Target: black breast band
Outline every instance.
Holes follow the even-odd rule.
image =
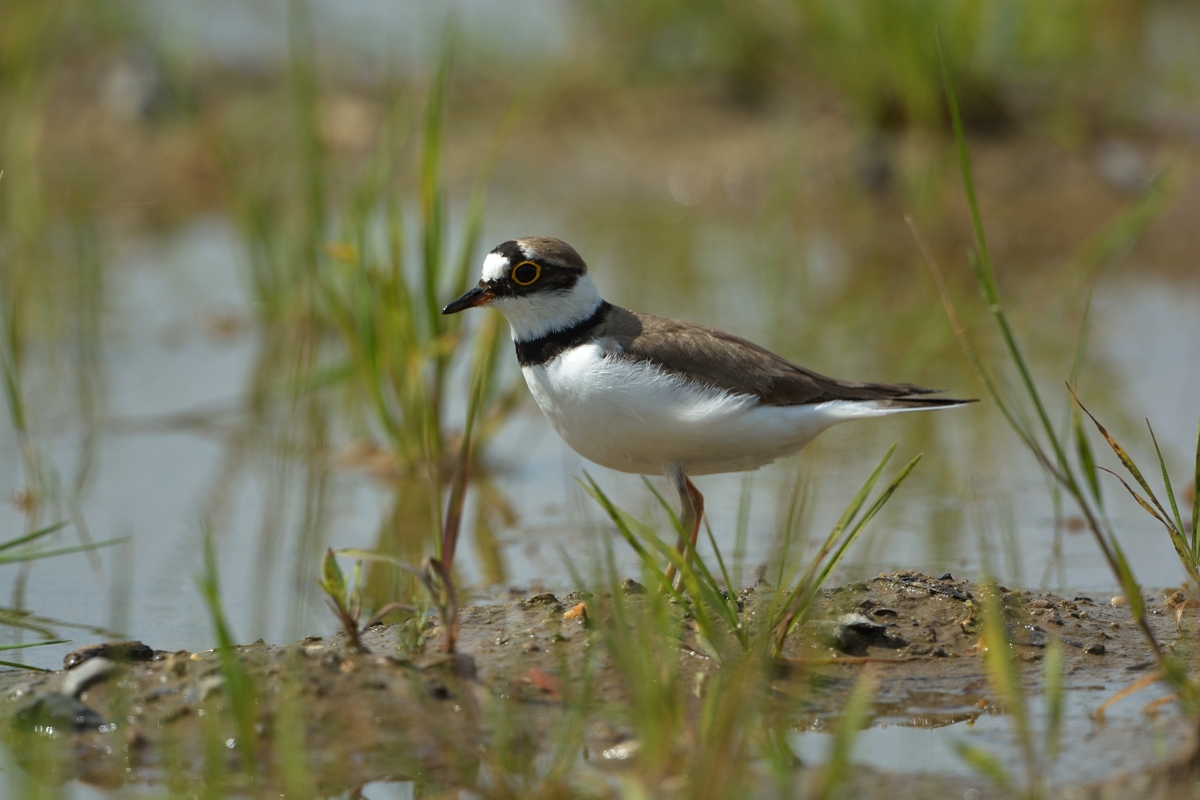
[[[609,303],[602,301],[595,312],[588,318],[568,328],[550,333],[542,337],[533,340],[515,343],[517,357],[521,367],[541,365],[550,361],[566,350],[579,345],[591,338],[594,330],[604,322],[611,307]]]

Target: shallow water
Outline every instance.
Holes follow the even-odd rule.
[[[94,540],[128,535],[129,543],[100,553],[98,571],[80,554],[33,566],[28,603],[37,613],[70,623],[115,628],[160,649],[199,648],[212,639],[193,581],[200,568],[201,514],[214,515],[226,607],[239,639],[279,642],[335,629],[316,593],[314,555],[323,546],[370,547],[390,497],[386,487],[359,470],[332,468],[323,542],[301,542],[304,472],[284,472],[269,445],[240,452],[249,431],[242,408],[262,342],[240,279],[240,245],[232,228],[221,218],[206,218],[161,241],[128,241],[113,262],[105,309],[110,332],[101,360],[109,393],[82,512]],[[1051,499],[1040,476],[987,401],[965,409],[848,425],[828,432],[804,454],[753,474],[744,580],[772,556],[782,507],[801,467],[809,472],[812,490],[810,530],[826,531],[890,441],[901,440],[895,466],[922,450],[926,459],[851,554],[835,580],[865,576],[898,566],[975,578],[985,565],[1002,580],[1023,586],[1110,592],[1115,583],[1087,535],[1056,534]],[[590,466],[567,448],[528,402],[492,444],[493,482],[518,512],[517,523],[498,532],[498,551],[481,551],[468,530],[461,557],[464,578],[485,598],[509,588],[573,589],[565,559],[584,569],[602,541],[615,537],[575,482],[586,468],[625,507],[650,516],[655,505],[638,478]],[[1200,316],[1190,282],[1125,274],[1099,285],[1090,360],[1104,365],[1108,397],[1084,379],[1084,397],[1102,395],[1096,405],[1151,417],[1173,467],[1185,467],[1200,389]],[[1107,488],[1112,514],[1140,581],[1149,586],[1177,584],[1184,575],[1162,530],[1112,486]],[[741,474],[701,478],[713,533],[726,555],[732,550],[745,479]],[[69,476],[78,458],[82,424],[64,410],[39,438],[49,462]],[[855,344],[836,332],[827,337],[852,364],[840,371],[827,353],[811,353],[806,362],[824,371],[860,378],[874,359],[853,347],[872,347],[870,328]],[[646,309],[656,289],[628,291],[633,279],[592,262],[600,284],[612,301]],[[938,365],[937,379],[956,394],[976,394],[979,388],[962,363]],[[721,307],[729,297],[724,286],[699,280],[689,290],[699,309]],[[751,335],[759,333],[752,310],[742,325],[727,313],[689,315]],[[53,667],[72,644],[27,652],[29,663]],[[638,566],[623,544],[614,543],[619,566],[633,575]],[[5,530],[20,530],[21,514],[10,505],[0,511]],[[15,441],[7,433],[0,445],[15,466]],[[749,298],[770,290],[742,283],[737,292]],[[0,591],[11,591],[17,568],[6,569]],[[877,329],[885,333],[894,322],[882,317]],[[76,536],[70,528],[58,535],[67,544]],[[517,373],[506,352],[509,379]],[[836,330],[837,318],[819,323]]]
[[[351,424],[333,414],[331,454],[299,459],[250,406],[266,366],[289,357],[287,338],[261,328],[247,288],[245,245],[232,221],[214,211],[159,237],[121,235],[106,243],[100,414],[94,452],[85,451],[87,428],[72,396],[73,352],[46,342],[30,369],[35,438],[46,463],[65,485],[91,459],[78,513],[93,540],[129,537],[119,548],[33,564],[22,603],[71,644],[23,651],[27,664],[56,668],[65,652],[112,630],[165,650],[210,648],[214,639],[196,587],[205,519],[215,532],[225,607],[238,641],[284,642],[337,629],[316,588],[317,558],[325,546],[373,548],[394,499],[391,486],[336,458],[352,441]],[[840,378],[916,381],[970,397],[983,391],[953,341],[928,277],[898,220],[909,210],[936,237],[936,214],[898,191],[881,199],[859,185],[860,143],[810,108],[743,117],[722,106],[672,127],[642,110],[568,124],[547,139],[513,145],[494,182],[484,244],[533,233],[563,236],[581,249],[606,297],[617,304],[724,328],[766,344],[800,363]],[[1044,480],[988,400],[968,408],[859,423],[832,430],[801,455],[755,473],[700,478],[714,537],[726,557],[733,551],[745,499],[746,550],[737,582],[748,584],[773,557],[786,501],[802,473],[810,495],[804,529],[822,537],[892,440],[900,440],[893,470],[920,451],[925,459],[831,578],[838,582],[903,567],[976,579],[986,570],[1007,584],[1108,598],[1116,585],[1089,535],[1062,530]],[[1098,280],[1081,396],[1153,474],[1143,415],[1152,419],[1174,474],[1188,475],[1200,402],[1200,277],[1188,246],[1139,249]],[[576,482],[586,468],[621,506],[667,525],[639,478],[590,466],[566,447],[528,401],[489,446],[487,479],[517,516],[485,537],[472,530],[476,493],[470,494],[458,567],[475,600],[546,589],[559,594],[577,588],[569,567],[589,578],[605,545],[611,545],[621,572],[636,575],[638,563]],[[1083,288],[1056,273],[1068,249],[1120,205],[1110,197],[1061,210],[1056,188],[1031,181],[1029,191],[984,205],[1007,303],[1058,420],[1083,300]],[[283,3],[218,4],[199,26],[189,3],[163,4],[157,36],[191,35],[184,48],[233,69],[268,70],[285,58]],[[1179,720],[1169,711],[1152,720],[1139,712],[1157,688],[1112,709],[1114,747],[1086,715],[1120,685],[1068,693],[1067,742],[1055,781],[1083,781],[1115,751],[1144,766]],[[952,744],[970,740],[1013,762],[1017,753],[1007,719],[985,715],[943,727],[876,726],[861,733],[853,760],[879,769],[965,772]],[[1177,585],[1185,576],[1162,529],[1112,482],[1104,484],[1108,508],[1139,580],[1147,587]],[[527,0],[521,6],[477,0],[465,32],[476,41],[501,15],[534,21],[503,45],[521,48],[572,24],[561,3]],[[423,19],[415,5],[376,27],[364,50],[405,37],[413,63],[429,60],[442,19]],[[18,443],[7,425],[0,427],[0,492],[22,488]],[[826,733],[794,732],[791,742],[807,763],[820,763],[828,747]],[[1019,150],[1039,144],[1021,140],[978,145],[981,171]],[[1164,227],[1187,229],[1198,199],[1193,180]],[[366,786],[367,798],[412,797],[411,783]],[[27,524],[19,508],[2,505],[0,527],[15,534]],[[961,247],[937,254],[946,272],[965,275]],[[0,566],[0,598],[13,596],[20,572]],[[460,374],[448,418],[462,418],[467,383]],[[316,3],[318,27],[342,5]],[[393,4],[356,5],[369,21]],[[511,353],[505,351],[504,379],[520,380]],[[896,173],[913,167],[895,144]],[[78,541],[74,526],[56,535],[62,545]],[[783,211],[764,198],[783,189]],[[323,480],[319,515],[309,502]],[[98,796],[97,790],[72,786],[76,797]],[[33,635],[0,628],[11,642]],[[1153,161],[1150,145],[1133,160]]]
[[[1093,686],[1087,691],[1069,691],[1064,697],[1063,735],[1058,756],[1050,763],[1045,778],[1066,793],[1071,786],[1095,785],[1124,770],[1136,771],[1161,760],[1163,754],[1175,752],[1188,730],[1187,722],[1171,710],[1154,716],[1143,713],[1142,706],[1168,693],[1155,687],[1113,706],[1103,723],[1092,719],[1089,714],[1120,687]],[[877,719],[873,725],[858,734],[850,761],[883,772],[904,774],[931,773],[969,777],[979,776],[955,749],[963,744],[978,747],[990,752],[1011,771],[1015,783],[1021,784],[1021,750],[1010,721],[1005,715],[976,713],[970,720],[926,727]],[[826,763],[833,736],[826,732],[803,731],[790,734],[789,743],[806,764]],[[1044,699],[1039,697],[1032,707],[1031,723],[1040,749],[1047,721]]]

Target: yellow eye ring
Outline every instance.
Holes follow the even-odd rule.
[[[520,286],[528,286],[536,282],[541,276],[541,268],[540,264],[530,261],[523,261],[513,267],[510,277],[513,282]],[[524,280],[518,277],[518,271],[527,266],[534,267],[533,275]]]

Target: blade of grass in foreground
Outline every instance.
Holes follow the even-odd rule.
[[[1039,765],[1033,738],[1026,696],[1008,632],[1002,591],[993,581],[987,581],[979,595],[982,607],[982,642],[986,649],[984,658],[990,686],[999,698],[1004,710],[1012,719],[1021,751],[1031,796],[1037,796],[1035,788],[1040,781]]]
[[[0,651],[7,651],[12,650],[25,649],[42,646],[68,643],[71,640],[59,639],[49,640],[36,642],[26,643],[8,644],[0,645]]]
[[[717,581],[716,577],[697,554],[685,565],[691,570],[698,573],[699,583],[700,598],[717,611],[737,637],[744,650],[748,647],[749,641],[745,631],[738,618],[737,600],[733,593],[739,588],[733,584],[708,522],[704,520],[704,526],[721,574],[723,583]],[[643,482],[667,513],[680,539],[686,535],[683,530],[682,523],[668,502],[646,477],[642,476]],[[655,536],[651,541],[657,545],[662,545],[670,561],[680,570],[686,559],[679,559],[677,551],[669,548]]]
[[[957,95],[944,43],[939,32],[937,39],[944,88],[950,113],[966,198],[970,212],[977,250],[969,260],[1004,344],[1008,357],[1020,376],[1027,400],[1033,407],[1050,450],[1020,421],[1024,416],[1020,405],[1010,402],[978,355],[957,315],[937,265],[914,226],[913,230],[935,280],[948,315],[970,362],[1005,418],[1040,464],[1073,499],[1114,575],[1120,582],[1138,626],[1163,674],[1187,704],[1198,705],[1200,701],[1182,666],[1163,651],[1146,620],[1144,599],[1126,558],[1108,524],[1091,504],[1081,486],[1082,482],[1066,455],[1067,448],[1051,423],[1030,371],[1001,305],[981,217]]]
[[[580,482],[586,492],[602,506],[622,536],[639,557],[646,571],[664,591],[682,602],[686,601],[660,567],[656,552],[679,571],[700,636],[711,648],[713,657],[720,658],[720,643],[728,636],[708,613],[710,608],[723,621],[745,652],[755,647],[738,616],[737,604],[725,565],[710,531],[710,541],[717,556],[725,589],[699,557],[688,560],[660,539],[652,528],[615,506],[591,476],[585,472],[586,483]],[[778,657],[789,634],[802,619],[816,593],[865,527],[879,512],[921,459],[920,453],[903,467],[860,516],[898,444],[893,444],[856,494],[791,592],[767,615],[768,623],[755,638],[758,643],[769,637],[773,656]],[[663,507],[679,533],[681,523],[668,502],[647,482],[647,486]]]
[[[6,554],[0,557],[0,565],[41,559],[76,553],[93,551],[97,549],[123,543],[127,541],[126,537],[121,538],[45,550],[35,549]]]
[[[1046,645],[1043,673],[1044,690],[1047,714],[1044,751],[1051,761],[1056,757],[1061,739],[1061,732],[1064,715],[1064,646],[1061,640],[1052,637]]]
[[[87,542],[83,544],[47,549],[29,548],[12,553],[1,552],[33,542],[59,530],[70,524],[70,520],[64,520],[0,543],[0,565],[11,563],[18,563],[81,552],[89,552],[126,541],[125,537],[98,542]]]
[[[7,651],[25,649],[44,646],[68,643],[71,640],[58,639],[26,643],[0,645],[0,651]],[[24,670],[46,672],[50,670],[5,660],[0,660],[0,666],[5,666]]]
[[[777,657],[781,654],[787,637],[803,619],[814,597],[851,545],[909,475],[921,458],[920,453],[904,466],[874,500],[862,516],[858,515],[899,443],[894,443],[857,493],[785,602],[770,618],[770,623],[764,630],[773,636],[772,655]]]
[[[1139,494],[1122,478],[1110,470],[1100,467],[1092,467],[1113,475],[1143,509],[1164,526],[1182,564],[1193,582],[1200,585],[1200,565],[1183,523],[1163,455],[1148,419],[1147,424],[1162,474],[1166,493],[1173,513],[1168,513],[1129,454],[1071,391],[1072,396],[1076,405],[1092,422],[1126,469],[1135,479],[1149,498],[1149,502]],[[1193,529],[1193,543],[1196,534]]]
[[[10,539],[0,543],[0,551],[25,544],[50,534],[61,529],[69,524],[69,520],[64,520],[39,529],[27,534]]]
[[[865,726],[870,714],[872,701],[877,689],[876,679],[869,673],[865,673],[857,682],[837,722],[837,728],[830,747],[830,754],[822,770],[823,774],[821,784],[816,796],[821,800],[827,800],[837,796],[837,788],[847,780],[851,772],[851,757],[854,743],[860,730]]]
[[[795,584],[796,588],[775,614],[770,616],[776,626],[781,624],[789,613],[806,605],[810,599],[806,592],[800,591],[812,584],[814,576],[820,568],[825,558],[832,550],[841,534],[859,512],[893,454],[898,444],[894,442],[876,467],[852,499],[799,580]],[[781,649],[783,641],[793,626],[790,622],[776,637],[776,656]],[[777,587],[781,587],[785,584],[781,566],[779,575],[776,582]],[[780,554],[779,562],[786,560],[786,554]]]
[[[1196,453],[1192,485],[1193,504],[1192,509],[1192,524],[1191,541],[1193,558],[1200,561],[1200,420],[1197,422]]]
[[[583,474],[588,483],[581,485],[605,510],[622,536],[637,553],[643,564],[643,568],[663,591],[691,609],[701,637],[711,649],[710,655],[719,660],[721,656],[720,644],[725,637],[708,612],[715,609],[744,646],[745,640],[738,626],[736,607],[727,600],[711,576],[697,558],[688,561],[682,557],[676,549],[663,542],[651,526],[638,520],[613,503],[586,470]],[[683,593],[676,589],[673,581],[668,579],[653,551],[675,567],[682,579]],[[670,511],[678,530],[679,522]],[[687,596],[695,601],[688,603]]]
[[[215,549],[211,530],[206,520],[203,524],[204,572],[198,581],[202,596],[207,607],[218,645],[217,651],[226,694],[232,708],[238,732],[237,744],[242,754],[246,770],[253,780],[257,773],[256,753],[257,749],[257,704],[253,685],[240,659],[225,617],[220,596],[220,589]]]

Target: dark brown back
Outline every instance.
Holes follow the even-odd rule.
[[[952,405],[970,401],[922,397],[937,391],[908,384],[863,383],[834,379],[796,365],[758,345],[725,332],[685,322],[635,312],[612,306],[601,323],[594,330],[594,336],[613,338],[627,356],[647,360],[668,372],[678,374],[698,383],[732,392],[755,395],[765,404],[784,406],[817,403],[832,400],[869,400],[890,401],[897,406],[931,406]]]

